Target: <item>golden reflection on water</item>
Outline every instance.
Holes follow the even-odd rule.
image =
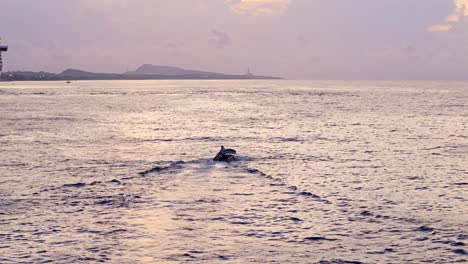
[[[133,210],[128,212],[128,217],[123,220],[133,229],[139,230],[138,234],[134,234],[131,238],[123,241],[130,248],[134,248],[135,252],[139,252],[134,255],[134,260],[144,264],[147,263],[174,264],[172,263],[179,263],[175,261],[162,261],[158,253],[163,253],[154,251],[155,248],[160,248],[163,244],[167,243],[167,238],[166,234],[177,227],[177,219],[176,221],[170,209],[158,208],[154,210]],[[171,253],[166,250],[165,249],[164,254]]]

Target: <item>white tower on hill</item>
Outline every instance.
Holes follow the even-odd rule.
[[[251,71],[250,68],[251,67],[248,67],[247,71],[244,75],[245,77],[250,78],[254,77],[254,76]]]

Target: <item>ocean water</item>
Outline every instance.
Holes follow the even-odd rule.
[[[468,177],[468,83],[432,82],[323,82],[301,81],[77,81],[70,84],[62,82],[30,82],[0,83],[0,263],[270,263],[461,263],[468,261],[468,208],[467,199]],[[238,150],[237,160],[230,163],[212,162],[221,145]]]

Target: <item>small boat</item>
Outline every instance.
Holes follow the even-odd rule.
[[[213,159],[215,161],[220,161],[229,162],[235,159],[236,151],[237,150],[231,149],[227,149],[223,147],[225,146],[221,146],[221,150],[218,153]]]

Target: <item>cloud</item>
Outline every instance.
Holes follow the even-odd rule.
[[[216,48],[221,49],[225,48],[225,47],[230,45],[232,43],[232,39],[231,38],[227,33],[213,29],[211,32],[212,33],[212,37],[210,38],[209,42],[213,44]]]
[[[430,26],[426,29],[430,32],[444,32],[449,31],[453,28],[452,24],[459,22],[463,17],[468,16],[468,0],[453,0],[454,2],[455,8],[453,12],[445,19],[446,24],[439,24]]]
[[[427,31],[432,32],[444,32],[449,31],[454,27],[450,24],[438,24],[436,25],[428,26]]]
[[[226,0],[225,2],[232,12],[237,14],[246,15],[271,15],[280,14],[286,11],[289,4],[290,0]]]
[[[454,12],[445,20],[448,22],[456,22],[460,21],[462,17],[467,16],[468,16],[468,0],[454,0],[455,8]]]
[[[105,10],[119,8],[124,8],[127,6],[128,2],[127,0],[80,0],[82,5],[87,8],[96,9],[103,9]]]

